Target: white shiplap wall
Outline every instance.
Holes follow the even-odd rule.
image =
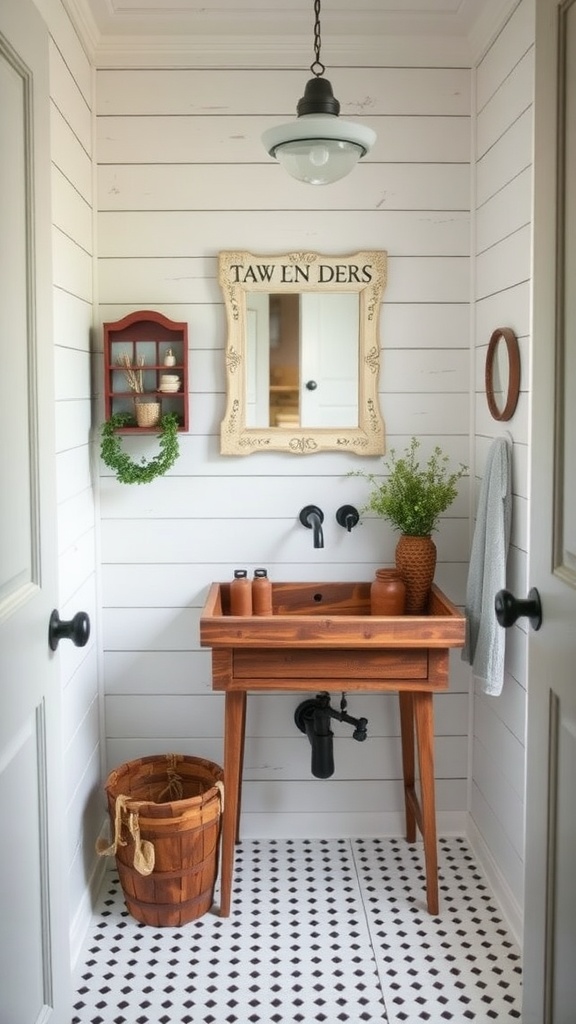
[[[75,957],[91,911],[87,890],[94,867],[94,845],[101,823],[100,719],[97,658],[96,525],[90,440],[91,418],[91,333],[93,298],[93,241],[92,218],[93,198],[92,137],[93,70],[61,0],[35,0],[50,32],[50,70],[53,248],[53,295],[56,403],[55,407],[59,564],[59,611],[62,618],[70,618],[81,608],[89,613],[92,623],[92,638],[83,650],[66,643],[59,646],[63,708],[62,736],[67,820],[71,948]]]
[[[507,572],[507,587],[522,597],[528,590],[526,572],[527,554],[529,433],[531,221],[532,192],[534,0],[522,0],[476,70],[475,258],[476,495],[492,438],[508,431],[513,437],[513,527]],[[519,935],[523,898],[526,679],[526,634],[524,620],[506,633],[506,675],[501,697],[487,697],[477,687],[474,702],[471,797],[473,832],[488,871],[495,873],[496,885]],[[518,336],[521,355],[521,394],[516,412],[509,422],[502,425],[490,417],[484,394],[484,366],[488,342],[494,328],[510,325]]]
[[[389,280],[382,311],[382,405],[390,446],[403,446],[413,433],[422,438],[425,454],[438,441],[456,461],[469,462],[469,319],[470,69],[377,68],[335,70],[329,75],[346,114],[364,117],[379,132],[375,151],[346,180],[318,190],[291,180],[264,152],[259,140],[263,129],[291,116],[304,84],[302,72],[210,69],[102,70],[96,75],[100,324],[136,309],[152,308],[190,324],[190,433],[181,437],[181,457],[169,475],[144,487],[122,487],[102,466],[101,497],[104,659],[107,767],[152,752],[174,749],[222,760],[223,699],[210,691],[210,653],[199,648],[198,620],[210,581],[230,578],[234,567],[266,565],[273,579],[371,579],[377,566],[393,562],[395,537],[387,525],[368,519],[349,536],[333,520],[343,502],[364,503],[367,484],[345,476],[350,469],[378,470],[379,461],[328,453],[311,458],[268,453],[234,458],[219,456],[219,424],[224,411],[225,312],[217,278],[217,252],[236,247],[264,254],[306,248],[332,253],[379,247],[389,252]],[[372,831],[401,832],[401,771],[395,698],[368,696],[350,698],[350,712],[369,716],[370,741],[360,747],[337,725],[335,778],[320,783],[309,774],[309,746],[292,721],[299,696],[260,696],[249,699],[244,831],[263,834],[360,834]],[[467,749],[467,674],[456,656],[451,693],[437,697],[437,789],[440,829],[463,828],[466,805]],[[437,580],[457,602],[463,603],[468,555],[468,487],[464,480],[459,498],[441,524]],[[325,511],[325,549],[314,551],[310,534],[296,521],[301,507],[313,501]],[[125,442],[147,455],[155,449],[143,440]]]

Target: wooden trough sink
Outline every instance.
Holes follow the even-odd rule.
[[[407,841],[415,842],[417,826],[424,840],[427,906],[431,914],[439,913],[435,811],[433,694],[448,688],[449,649],[463,646],[465,634],[465,617],[436,586],[431,591],[426,615],[383,617],[370,615],[370,584],[365,582],[339,583],[272,583],[272,616],[231,616],[229,583],[212,583],[200,621],[201,644],[212,648],[212,689],[225,693],[224,763],[225,791],[222,838],[221,917],[230,913],[235,844],[239,835],[247,692],[328,691],[397,691],[399,695]],[[419,764],[419,796],[416,791],[416,750]]]

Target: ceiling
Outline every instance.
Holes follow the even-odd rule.
[[[170,45],[200,51],[204,48],[207,56],[217,54],[219,45],[229,54],[236,48],[240,60],[250,52],[293,54],[297,64],[312,58],[314,11],[314,0],[64,0],[81,19],[96,49],[108,48],[117,53],[129,44],[142,53],[145,43],[149,52],[155,45],[166,52]],[[420,39],[425,57],[425,41],[441,43],[447,51],[464,52],[479,32],[486,36],[486,26],[503,19],[517,0],[323,0],[321,13],[322,55],[328,65],[346,58],[347,52],[393,57],[395,50],[389,39],[407,38]]]
[[[183,0],[87,0],[100,32],[138,34],[186,31],[193,34],[210,35],[229,34],[252,35],[312,32],[313,18],[313,0]],[[357,0],[324,0],[322,11],[322,29],[337,34],[346,33],[363,34],[404,27],[409,31],[444,32],[451,34],[468,34],[482,5],[482,0]]]

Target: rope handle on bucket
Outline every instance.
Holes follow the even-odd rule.
[[[172,765],[167,770],[167,775],[168,781],[166,786],[161,792],[158,797],[158,802],[163,802],[166,800],[171,800],[175,801],[183,798],[183,787],[182,778]]]
[[[115,855],[119,846],[127,846],[127,841],[122,838],[123,814],[127,819],[127,825],[134,842],[134,868],[142,875],[148,875],[153,872],[155,861],[155,851],[152,843],[141,839],[139,821],[138,808],[145,802],[133,803],[128,796],[120,795],[116,798],[114,837],[113,842],[107,846],[105,839],[98,839],[96,845],[97,853],[102,856],[109,855]],[[127,804],[130,800],[133,809],[127,810]]]
[[[127,841],[122,836],[123,815],[127,822],[127,827],[134,841],[134,868],[143,876],[151,874],[155,864],[155,852],[153,844],[147,840],[141,840],[138,809],[148,802],[144,801],[134,802],[126,795],[120,795],[116,798],[115,811],[114,838],[111,844],[107,844],[106,840],[99,838],[96,843],[96,852],[102,856],[110,856],[115,855],[119,846],[127,846]],[[218,792],[221,806],[221,814],[224,810],[224,783],[217,780],[214,784]],[[126,807],[130,801],[131,809]]]
[[[218,791],[220,799],[221,809],[221,813],[225,812],[224,811],[224,783],[221,781],[216,781],[215,786]]]

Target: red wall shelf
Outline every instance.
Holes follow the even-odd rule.
[[[134,424],[122,428],[122,433],[158,433],[158,426],[137,427],[134,398],[160,402],[162,415],[173,411],[178,417],[180,431],[188,431],[188,323],[172,321],[159,312],[145,310],[132,313],[117,321],[104,323],[103,336],[105,367],[105,419],[116,413],[126,413],[134,416]],[[143,394],[137,395],[131,391],[127,382],[124,369],[119,361],[127,353],[132,366],[136,366],[139,360],[143,360],[142,372]],[[180,384],[177,392],[168,392],[162,389],[161,376],[168,374],[178,376]],[[164,364],[169,349],[175,358],[174,366]]]

